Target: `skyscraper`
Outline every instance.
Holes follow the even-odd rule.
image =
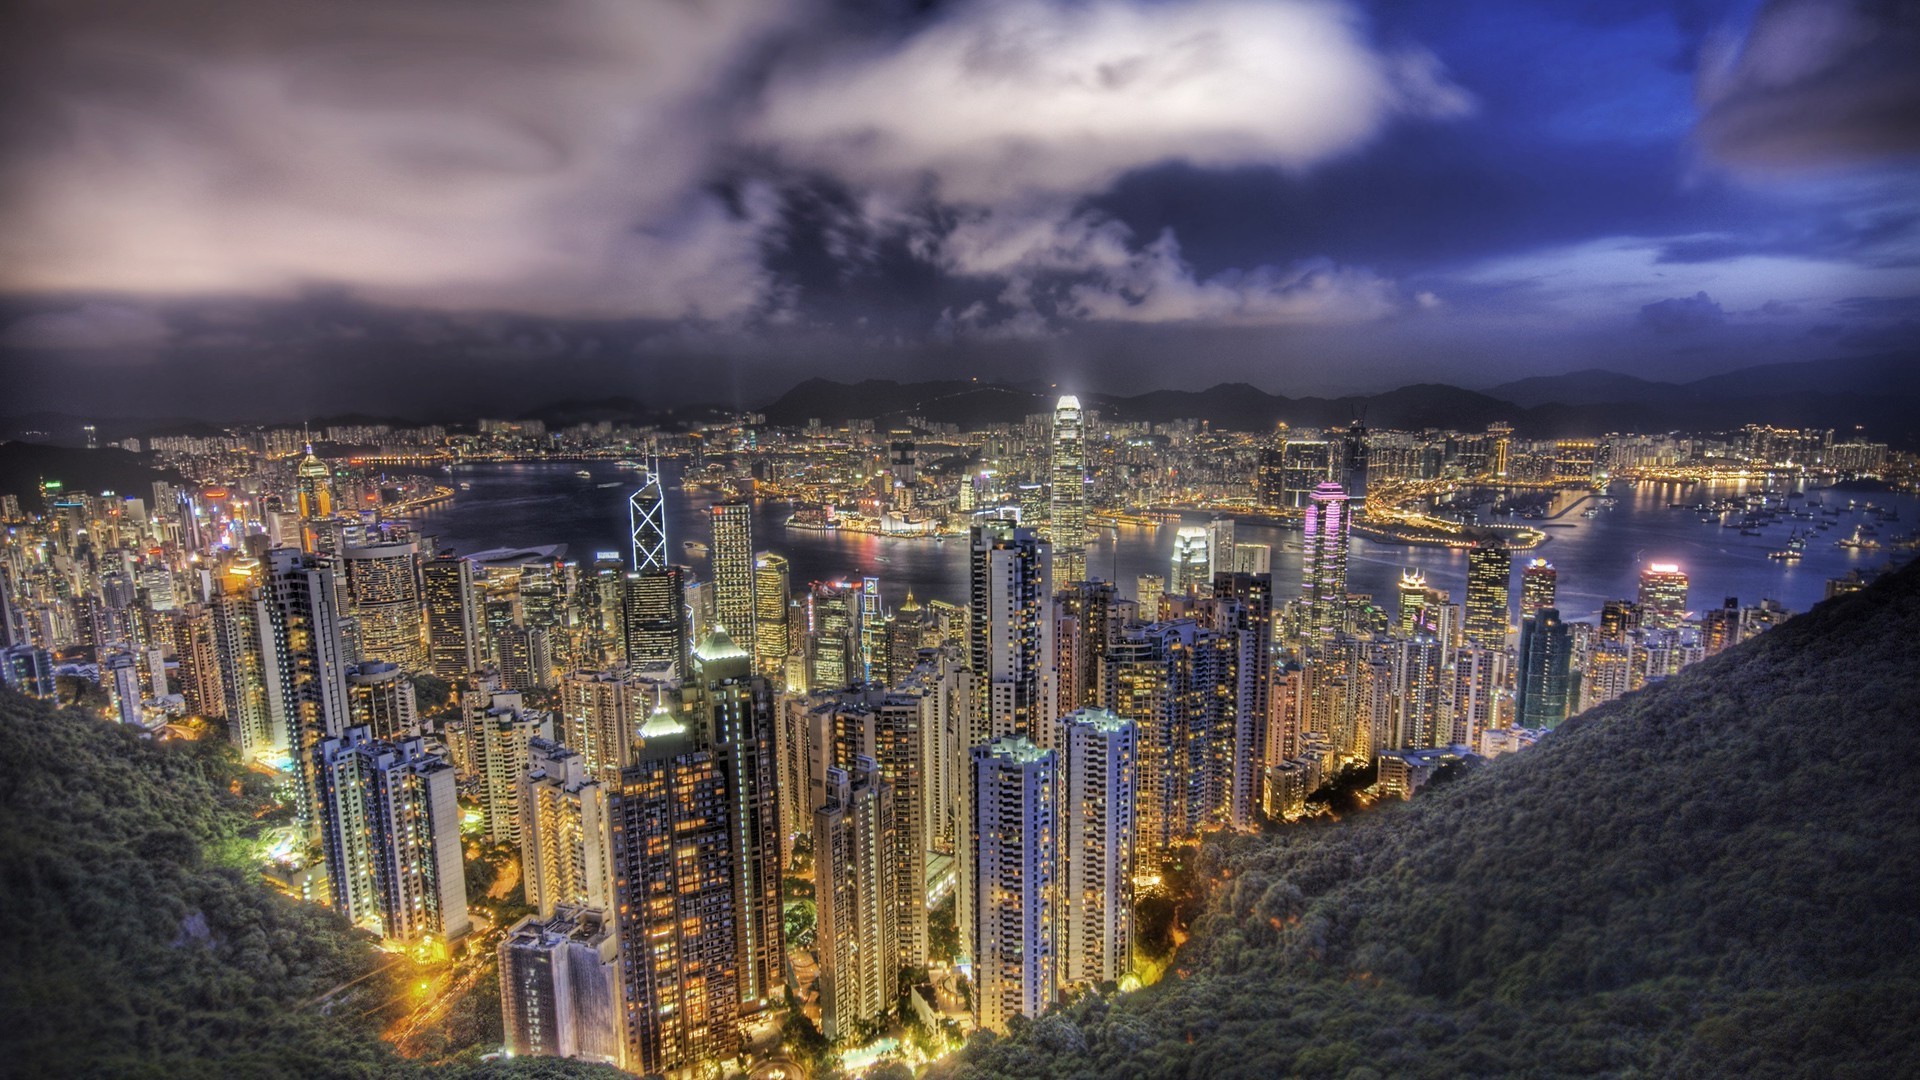
[[[331,559],[282,548],[270,551],[265,586],[270,647],[262,650],[273,670],[267,673],[267,709],[287,735],[285,743],[298,773],[298,810],[311,835],[316,830],[313,747],[322,739],[342,735],[349,723],[350,710],[345,676],[346,652],[336,600],[340,592]]]
[[[581,754],[545,738],[529,739],[527,769],[520,782],[522,877],[527,901],[542,919],[551,917],[563,905],[582,906],[609,913],[614,907],[612,860],[607,805],[608,786],[600,783]]]
[[[845,1037],[859,1025],[880,1017],[892,1007],[898,995],[899,952],[898,927],[890,870],[895,828],[889,789],[872,758],[859,757],[851,769],[829,767],[825,774],[825,801],[813,813],[817,923],[816,939],[820,958],[820,1001],[822,1032],[829,1040]]]
[[[1210,594],[1212,576],[1209,559],[1209,530],[1203,527],[1183,526],[1176,530],[1167,587],[1168,593],[1177,597],[1202,596]]]
[[[791,594],[789,561],[785,557],[772,552],[760,552],[755,561],[755,606],[754,652],[758,669],[764,674],[777,673],[791,650],[789,610]]]
[[[1562,623],[1557,608],[1538,608],[1522,621],[1515,682],[1515,715],[1518,726],[1530,728],[1554,728],[1569,716],[1572,641],[1568,627]]]
[[[1051,549],[1031,531],[1000,519],[973,526],[971,558],[971,664],[982,691],[974,704],[983,717],[982,729],[993,737],[1022,734],[1046,744],[1055,707],[1053,629],[1051,614]]]
[[[479,777],[479,801],[488,838],[497,843],[520,843],[523,823],[520,812],[521,784],[527,770],[529,742],[542,728],[541,715],[522,712],[522,697],[518,692],[496,691],[486,686],[464,693],[467,730],[474,771]]]
[[[1511,553],[1506,547],[1481,544],[1469,551],[1465,637],[1482,648],[1493,650],[1504,649],[1509,626],[1510,610]]]
[[[740,992],[731,798],[725,769],[713,750],[698,748],[685,722],[660,708],[640,729],[634,762],[622,772],[619,788],[609,801],[612,826],[617,922],[623,986],[623,1030],[627,1067],[648,1073],[664,1073],[733,1056],[739,1048]]]
[[[1674,563],[1651,563],[1641,572],[1638,596],[1638,604],[1643,627],[1655,630],[1677,630],[1685,620],[1687,612],[1689,585],[1689,577]]]
[[[1536,558],[1530,561],[1522,572],[1521,605],[1521,614],[1523,618],[1542,608],[1554,608],[1557,602],[1557,572],[1551,563],[1544,559]]]
[[[1084,580],[1086,573],[1085,488],[1085,434],[1083,414],[1077,398],[1070,395],[1060,397],[1053,415],[1053,429],[1049,529],[1047,534],[1054,551],[1056,579],[1064,584]]]
[[[498,946],[498,969],[506,1049],[510,1055],[566,1057],[619,1065],[623,1055],[619,1009],[617,938],[605,909],[565,907],[542,914],[526,916],[509,930]]]
[[[385,742],[373,739],[364,727],[318,741],[313,750],[317,800],[334,906],[353,923],[391,941],[410,943],[432,934],[444,941],[463,936],[469,929],[457,789],[453,768],[416,738]]]
[[[715,504],[710,510],[713,538],[710,554],[715,589],[714,598],[716,620],[733,639],[752,645],[755,641],[755,560],[752,535],[752,506],[744,501]]]
[[[1216,573],[1214,577],[1215,612],[1212,619],[1217,630],[1237,637],[1226,822],[1234,828],[1251,828],[1255,823],[1255,812],[1259,795],[1260,767],[1271,706],[1273,675],[1273,585],[1269,573]]]
[[[410,540],[345,547],[342,551],[353,614],[359,623],[363,656],[389,661],[415,671],[425,665],[421,602],[416,578],[417,544]]]
[[[665,499],[658,467],[649,470],[643,486],[629,495],[629,515],[632,569],[636,573],[666,569],[670,564],[667,543]]]
[[[650,684],[622,670],[604,672],[578,671],[567,673],[560,686],[559,731],[560,741],[580,755],[588,772],[608,790],[615,786],[630,754],[632,733],[645,716],[654,699]]]
[[[1303,527],[1303,587],[1302,604],[1305,628],[1311,637],[1328,638],[1342,627],[1346,607],[1348,555],[1350,531],[1346,493],[1339,483],[1325,482],[1315,487],[1306,505]]]
[[[961,928],[970,941],[975,987],[974,1010],[977,1026],[1004,1033],[1013,1016],[1037,1017],[1054,1001],[1057,989],[1056,933],[1059,914],[1058,859],[1056,820],[1058,769],[1055,752],[1041,749],[1024,736],[1012,734],[971,749],[969,871],[964,885],[969,890],[971,925]]]
[[[677,678],[687,671],[687,637],[685,609],[685,567],[670,565],[648,569],[626,575],[623,600],[624,654],[629,670],[661,672]]]
[[[420,735],[415,689],[411,678],[400,666],[384,661],[370,661],[348,666],[346,671],[349,699],[350,725],[369,728],[374,739],[393,740]]]
[[[422,564],[422,574],[428,648],[427,667],[438,678],[456,682],[480,667],[482,636],[471,564],[450,551],[444,551]]]
[[[1136,725],[1104,709],[1088,708],[1065,716],[1060,817],[1062,923],[1059,942],[1059,981],[1063,984],[1093,985],[1122,978],[1132,966],[1136,781]]]
[[[1394,633],[1403,638],[1412,636],[1421,619],[1422,612],[1428,607],[1428,589],[1424,572],[1416,568],[1403,570],[1397,588],[1397,614]]]

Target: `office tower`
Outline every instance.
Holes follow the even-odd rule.
[[[610,797],[618,938],[621,963],[625,1068],[648,1073],[664,1073],[734,1056],[739,1048],[740,995],[732,811],[727,771],[713,749],[698,748],[686,724],[661,707],[640,727],[633,764],[623,770],[618,790]]]
[[[35,698],[53,698],[56,692],[51,653],[25,642],[0,649],[0,682],[13,691]]]
[[[752,656],[717,627],[692,655],[689,706],[696,737],[712,748],[727,777],[737,906],[734,924],[738,934],[737,986],[741,1005],[751,1012],[766,1004],[783,983],[784,946],[780,889],[780,837],[774,775],[775,722],[771,684],[753,672]]]
[[[521,919],[509,929],[497,948],[499,980],[506,1052],[513,1057],[552,1056],[621,1065],[624,1049],[620,1035],[618,940],[606,910],[571,906]]]
[[[882,656],[881,641],[884,630],[884,614],[878,577],[864,577],[859,594],[859,643],[860,677],[862,681],[872,682],[878,679],[876,658]]]
[[[1053,430],[1048,539],[1053,545],[1056,580],[1066,584],[1083,580],[1086,574],[1085,435],[1083,413],[1076,397],[1069,395],[1060,397],[1053,415]]]
[[[629,496],[629,519],[631,539],[631,568],[634,573],[665,570],[670,564],[667,542],[665,499],[659,471],[656,467],[649,470],[643,485]]]
[[[1120,618],[1120,600],[1115,586],[1110,582],[1090,580],[1068,586],[1056,595],[1055,637],[1058,713],[1063,715],[1081,707],[1098,703],[1099,678],[1108,644]]]
[[[764,674],[776,674],[791,651],[789,611],[791,592],[789,562],[785,557],[771,552],[762,552],[755,559],[755,606],[754,650],[758,669]]]
[[[1689,586],[1688,576],[1674,563],[1651,563],[1640,574],[1638,602],[1642,625],[1648,629],[1663,630],[1678,630],[1686,618]]]
[[[970,661],[982,691],[974,703],[982,715],[982,728],[991,736],[1024,734],[1046,745],[1055,706],[1053,629],[1051,613],[1051,549],[1031,531],[999,519],[975,525],[972,531]]]
[[[825,800],[812,814],[816,873],[817,949],[820,960],[820,1003],[822,1032],[829,1040],[845,1037],[861,1025],[882,1017],[897,1001],[900,964],[898,916],[890,864],[897,824],[893,821],[891,793],[872,758],[860,757],[852,769],[828,768],[825,777]]]
[[[1280,448],[1280,492],[1274,505],[1285,508],[1302,509],[1309,505],[1313,495],[1321,486],[1336,481],[1339,452],[1335,443],[1319,440],[1284,440]]]
[[[626,575],[624,592],[623,631],[625,660],[629,670],[661,673],[670,678],[682,677],[687,669],[686,602],[685,567],[669,565]]]
[[[1236,543],[1234,547],[1234,560],[1231,568],[1235,573],[1271,574],[1272,549],[1270,545],[1260,544]]]
[[[543,732],[540,714],[523,712],[520,693],[484,687],[465,693],[465,717],[474,773],[478,779],[478,793],[486,834],[492,842],[519,844],[523,835],[520,808],[521,781],[527,770],[529,741]]]
[[[1500,650],[1505,648],[1510,616],[1511,553],[1504,547],[1481,544],[1469,551],[1465,635],[1469,641],[1485,649]]]
[[[810,654],[810,686],[815,689],[841,690],[858,680],[857,614],[858,600],[852,587],[844,583],[816,583],[808,598],[808,647]]]
[[[1342,625],[1346,604],[1348,550],[1350,539],[1349,509],[1344,489],[1337,483],[1325,482],[1314,488],[1305,508],[1303,528],[1303,583],[1302,606],[1305,628],[1309,636],[1323,639],[1337,632]]]
[[[1399,637],[1410,637],[1422,620],[1422,614],[1428,607],[1429,595],[1424,572],[1416,568],[1403,570],[1397,588],[1397,613],[1394,632]]]
[[[1055,1001],[1057,985],[1058,855],[1055,809],[1058,805],[1058,765],[1054,751],[1041,749],[1023,735],[1008,735],[971,749],[969,872],[965,884],[969,892],[971,922],[961,929],[970,939],[974,978],[974,1016],[977,1026],[1004,1033],[1013,1016],[1037,1017]]]
[[[478,607],[470,562],[445,550],[422,564],[423,589],[428,647],[428,668],[434,675],[449,681],[459,680],[480,667],[481,635]]]
[[[1558,610],[1548,607],[1538,609],[1522,620],[1515,684],[1515,716],[1517,726],[1529,728],[1553,728],[1569,716],[1572,641],[1568,627],[1561,622]]]
[[[527,902],[543,920],[563,906],[582,906],[604,912],[614,910],[611,839],[606,798],[611,785],[602,785],[582,754],[545,738],[531,738],[527,748],[527,767],[520,784],[522,878]]]
[[[264,593],[267,601],[271,648],[263,650],[274,670],[267,674],[269,690],[276,689],[267,699],[269,713],[286,733],[286,745],[298,771],[297,806],[310,831],[319,827],[314,818],[313,748],[321,739],[340,736],[348,726],[350,712],[345,678],[346,652],[336,600],[340,590],[331,560],[286,548],[269,552]]]
[[[1529,561],[1522,574],[1521,601],[1521,614],[1524,618],[1543,608],[1554,608],[1557,602],[1557,572],[1551,563],[1544,559],[1536,558]]]
[[[412,541],[344,547],[342,553],[353,613],[359,623],[363,656],[394,662],[411,670],[424,665],[422,609],[416,578],[417,545]]]
[[[1274,597],[1270,574],[1216,573],[1214,579],[1215,613],[1212,621],[1219,632],[1237,635],[1237,645],[1229,784],[1226,820],[1233,828],[1251,828],[1255,823],[1260,764],[1267,739],[1266,725],[1270,713],[1273,677]]]
[[[323,738],[313,748],[318,808],[334,905],[349,921],[390,941],[412,943],[430,935],[446,942],[462,936],[469,930],[457,786],[452,766],[428,751],[418,737],[392,742],[374,740],[365,728],[351,728],[345,734]]]
[[[175,609],[169,619],[174,653],[177,662],[182,696],[190,714],[223,721],[226,716],[223,685],[221,681],[215,617],[212,607],[195,601]]]
[[[411,677],[397,665],[382,661],[370,661],[346,667],[349,705],[350,726],[367,727],[375,740],[389,741],[420,734],[415,690]]]
[[[306,454],[297,469],[297,498],[300,517],[309,520],[326,518],[332,515],[334,502],[331,472],[323,461],[316,456],[310,444],[306,447]]]
[[[1160,620],[1166,586],[1166,581],[1161,575],[1146,574],[1136,577],[1136,602],[1139,620],[1145,624]]]
[[[1065,716],[1059,816],[1061,928],[1059,942],[1059,983],[1089,985],[1118,980],[1132,969],[1133,889],[1137,767],[1135,724],[1104,709],[1087,708]]]
[[[281,675],[273,631],[273,617],[259,579],[261,567],[254,560],[235,560],[224,568],[219,580],[219,592],[210,601],[222,715],[226,718],[229,738],[247,762],[284,759],[290,752],[288,728],[282,711]]]
[[[1452,715],[1445,706],[1449,687],[1446,683],[1445,649],[1433,633],[1421,626],[1412,636],[1391,644],[1392,699],[1395,705],[1392,734],[1381,742],[1385,748],[1398,750],[1431,748],[1448,745],[1452,735]]]
[[[714,599],[716,621],[736,640],[752,645],[755,641],[755,559],[752,540],[752,505],[743,501],[714,504],[710,509],[712,524],[711,564],[715,588]]]
[[[1340,478],[1349,493],[1351,503],[1357,506],[1365,503],[1369,465],[1369,446],[1368,433],[1363,421],[1355,417],[1349,424],[1343,435],[1338,449],[1342,473]]]
[[[716,613],[716,585],[712,580],[702,581],[689,572],[685,589],[685,606],[687,639],[690,644],[703,641],[718,624]]]
[[[1176,530],[1167,587],[1168,593],[1175,597],[1206,596],[1210,590],[1212,575],[1208,552],[1209,531],[1203,527],[1183,526]]]
[[[609,789],[618,783],[620,771],[628,763],[633,730],[641,723],[653,701],[654,691],[648,683],[622,670],[604,672],[570,671],[561,681],[559,735],[564,744],[580,754],[589,774]]]
[[[1238,546],[1235,539],[1235,519],[1228,517],[1215,517],[1205,526],[1209,584],[1215,574],[1235,572],[1238,562]]]

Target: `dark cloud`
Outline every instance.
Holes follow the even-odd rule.
[[[1920,19],[1920,9],[1902,0],[1773,0],[1760,10],[1743,37],[1722,36],[1705,49],[1698,83],[1701,115],[1697,130],[1701,144],[1718,160],[1738,166],[1799,167],[1909,156],[1920,152]]]
[[[1671,298],[1644,305],[1640,310],[1639,319],[1640,325],[1656,333],[1669,334],[1688,334],[1725,325],[1726,315],[1721,306],[1703,291],[1689,297]]]

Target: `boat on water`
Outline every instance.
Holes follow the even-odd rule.
[[[460,490],[471,490],[471,482],[461,481],[458,486]]]
[[[1602,512],[1600,508],[1596,507],[1590,507],[1582,511],[1582,517],[1588,519],[1597,518]]]
[[[1787,561],[1797,561],[1803,558],[1803,553],[1799,551],[1791,549],[1768,552],[1768,559]]]
[[[643,470],[645,466],[638,462],[627,460],[621,460],[615,463],[617,468],[628,470]]]
[[[1835,542],[1835,546],[1845,549],[1856,550],[1874,550],[1880,547],[1879,542],[1863,534],[1861,526],[1857,526],[1851,536]]]
[[[592,478],[592,473],[586,469],[578,469],[580,470],[575,470],[574,475],[579,478],[588,479]]]
[[[692,554],[700,556],[704,556],[708,555],[710,550],[708,545],[704,543],[692,540],[683,541],[683,549]]]

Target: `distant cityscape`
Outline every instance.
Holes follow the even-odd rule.
[[[1909,520],[1920,460],[1856,433],[1770,427],[1541,441],[1511,430],[1213,429],[1202,422],[1109,422],[1068,394],[1050,412],[973,431],[921,417],[782,427],[752,413],[669,427],[482,419],[469,426],[252,427],[121,441],[171,477],[137,491],[83,490],[49,474],[34,497],[0,496],[0,676],[11,690],[82,707],[160,740],[225,740],[277,789],[259,872],[287,896],[334,909],[415,973],[421,992],[385,1035],[406,1053],[463,998],[496,979],[504,1040],[487,1053],[589,1059],[643,1074],[787,1076],[940,1059],[977,1030],[1000,1032],[1083,994],[1139,988],[1165,975],[1193,853],[1208,833],[1277,830],[1403,798],[1489,758],[1525,751],[1577,715],[1677,673],[1793,617],[1777,599],[1701,597],[1693,566],[1649,549],[1632,595],[1609,597],[1591,622],[1564,608],[1551,538],[1564,517],[1606,515],[1636,485],[1655,485],[1670,512],[1705,529],[1768,538],[1767,560],[1792,566],[1814,545],[1862,556],[1824,594],[1848,593],[1920,544]],[[623,550],[571,552],[564,542],[456,551],[433,532],[432,510],[462,499],[471,467],[530,462],[617,477],[629,534]],[[815,531],[966,548],[966,594],[885,596],[875,566],[805,581],[780,542]],[[1349,560],[1356,540],[1463,553],[1466,588],[1457,596],[1409,568],[1389,596],[1355,590]],[[1173,537],[1161,570],[1110,581],[1089,551],[1122,529]],[[672,535],[669,500],[677,490],[710,495],[699,535]],[[1297,535],[1298,570],[1248,530]],[[755,508],[772,506],[783,531],[758,537]]]

